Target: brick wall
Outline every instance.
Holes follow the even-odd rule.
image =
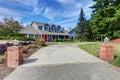
[[[114,49],[113,44],[100,44],[99,59],[100,58],[104,60],[113,60],[114,58]]]
[[[110,43],[116,43],[120,44],[120,38],[115,39],[111,40],[110,39]]]
[[[23,47],[21,46],[10,46],[12,47],[8,47],[7,50],[7,55],[8,53],[7,60],[7,66],[10,67],[16,67],[20,65],[23,61],[23,56],[22,55],[23,51]]]

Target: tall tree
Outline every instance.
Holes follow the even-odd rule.
[[[84,13],[83,8],[81,8],[80,14],[77,25],[75,29],[76,33],[75,31],[75,35],[78,40],[82,40],[83,39],[83,35],[84,25],[85,19],[86,21]]]
[[[93,10],[93,12],[91,20],[92,24],[92,28],[93,38],[96,38],[100,40],[101,36],[105,37],[107,36],[111,38],[113,37],[114,32],[119,31],[120,31],[120,26],[119,28],[120,22],[119,24],[120,18],[120,14],[119,16],[120,12],[120,1],[118,0],[92,0],[96,3],[91,7]]]
[[[83,39],[86,41],[91,41],[91,31],[90,20],[85,20],[84,24],[83,35]]]
[[[22,30],[22,26],[21,23],[15,20],[11,17],[12,18],[4,17],[3,20],[2,24],[1,22],[0,25],[1,31],[2,29],[5,34],[9,33],[18,32],[21,28]]]

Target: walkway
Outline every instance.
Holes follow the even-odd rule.
[[[107,63],[93,56],[82,50],[78,48],[76,44],[56,44],[58,45],[54,45],[46,47],[41,49],[36,52],[23,63],[24,64],[20,66],[13,72],[7,77],[3,80],[120,80],[120,74],[119,69],[117,69],[113,67]]]

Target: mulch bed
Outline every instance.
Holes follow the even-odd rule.
[[[0,64],[0,80],[2,80],[7,76],[13,71],[14,71],[15,68],[8,68],[7,65],[7,60],[5,60],[1,63]],[[39,49],[42,47],[37,47],[39,48],[30,49],[26,52],[28,53],[23,53],[23,58],[24,60],[31,56],[31,55]]]

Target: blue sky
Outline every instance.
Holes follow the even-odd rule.
[[[93,11],[88,7],[94,4],[92,1],[93,0],[0,0],[0,20],[5,16],[11,17],[15,17],[13,18],[20,21],[25,25],[30,24],[32,21],[36,21],[48,23],[60,25],[66,29],[73,28],[74,28],[78,20],[79,12],[80,14],[80,9],[83,8],[86,16],[84,16],[88,19],[89,19],[91,15],[91,11]]]

